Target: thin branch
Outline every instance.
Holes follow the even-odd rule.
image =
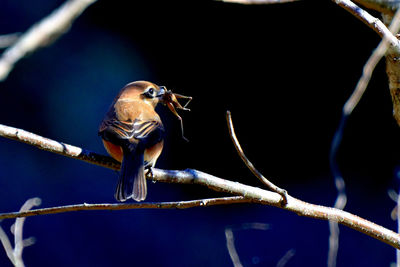
[[[53,140],[16,128],[7,126],[0,124],[0,136],[1,136],[35,146],[40,149],[55,153],[87,162],[93,164],[108,168],[115,170],[120,170],[120,163],[110,157],[99,154],[74,146]]]
[[[22,253],[25,246],[26,246],[23,237],[23,226],[26,218],[22,217],[21,218],[17,218],[14,227],[14,250],[13,255],[14,253],[15,266],[19,267],[23,267],[24,265],[22,258]],[[21,206],[20,212],[24,212],[28,211],[33,207],[38,206],[42,203],[41,202],[40,198],[31,198],[26,201],[22,207]]]
[[[226,246],[228,250],[229,255],[234,266],[235,267],[241,267],[243,266],[241,262],[234,243],[234,237],[233,232],[231,228],[226,228],[225,230]]]
[[[13,218],[56,213],[79,210],[113,210],[143,208],[177,208],[212,205],[212,203],[224,204],[229,203],[241,203],[252,202],[274,206],[290,211],[294,212],[299,215],[317,219],[332,220],[354,229],[386,243],[400,250],[400,235],[388,229],[357,216],[347,212],[333,208],[308,203],[287,195],[287,205],[281,206],[281,195],[273,192],[216,177],[212,175],[196,170],[188,169],[182,171],[172,170],[165,170],[153,168],[153,173],[152,180],[162,182],[188,184],[197,184],[208,187],[213,190],[239,196],[241,198],[230,198],[226,199],[222,198],[206,200],[192,200],[196,205],[190,202],[192,201],[184,202],[136,203],[128,204],[88,204],[64,206],[24,212],[13,212],[0,214],[0,219]],[[0,128],[0,135],[34,145],[46,150],[66,156],[71,157],[112,169],[115,169],[115,163],[111,158],[90,152],[93,157],[87,157],[71,156],[64,150],[60,151],[52,146],[53,142],[60,143],[40,136],[23,131],[31,137],[29,140],[20,139],[20,134],[21,130],[5,126],[0,127]],[[17,132],[16,136],[7,132],[11,128],[13,133]],[[64,148],[69,145],[63,144]],[[85,150],[79,148],[80,152]],[[37,143],[42,143],[39,147]]]
[[[398,8],[399,6],[399,1],[397,0],[353,0],[356,2],[366,7],[383,13],[390,14],[394,14]]]
[[[75,211],[94,210],[116,210],[139,209],[185,209],[195,207],[208,206],[243,203],[249,203],[258,202],[251,199],[246,199],[241,196],[234,196],[232,197],[225,197],[204,199],[172,202],[150,202],[130,203],[126,204],[124,203],[110,204],[106,203],[102,204],[88,204],[88,203],[47,208],[16,212],[6,213],[0,213],[0,219],[6,219],[42,215],[55,214]]]
[[[24,267],[24,263],[22,259],[22,254],[24,247],[34,244],[34,238],[29,238],[24,240],[22,235],[24,222],[26,218],[22,217],[18,217],[20,218],[16,218],[16,223],[11,227],[11,231],[14,235],[14,247],[13,249],[9,239],[7,235],[0,226],[0,239],[2,243],[8,257],[14,266],[19,267]],[[32,207],[40,205],[41,201],[39,198],[32,198],[27,200],[21,208],[19,212],[25,212],[29,211]]]
[[[68,31],[72,23],[85,9],[97,0],[68,0],[51,14],[38,23],[32,26],[26,33],[22,35],[14,45],[5,50],[0,59],[0,81],[5,80],[17,62],[28,54],[31,53],[41,47],[48,45],[57,39],[63,34]]]
[[[226,114],[226,118],[228,126],[230,136],[233,143],[237,152],[242,160],[252,173],[265,185],[271,190],[281,195],[282,197],[282,203],[284,206],[287,202],[287,191],[285,190],[280,188],[271,182],[260,173],[254,166],[246,156],[243,151],[239,142],[236,136],[232,120],[231,112],[227,110]]]
[[[2,244],[7,256],[14,266],[15,266],[15,262],[13,250],[11,243],[7,235],[0,225],[0,240]]]
[[[269,225],[264,223],[260,223],[254,222],[252,223],[244,223],[238,226],[237,225],[229,226],[226,227],[225,230],[226,246],[232,262],[234,266],[235,267],[239,267],[243,266],[240,260],[239,255],[236,249],[235,242],[234,231],[253,229],[256,230],[267,230],[269,229]]]
[[[347,116],[342,116],[338,129],[336,131],[332,141],[330,153],[329,157],[331,170],[334,180],[337,191],[337,196],[334,205],[335,208],[342,210],[344,209],[347,202],[346,188],[344,179],[341,173],[336,160],[337,152],[341,142],[343,134],[345,124],[347,120]],[[327,263],[327,267],[332,267],[336,266],[336,263],[339,245],[339,236],[340,232],[339,228],[338,223],[333,221],[329,221],[329,245]]]
[[[368,60],[364,66],[362,75],[353,93],[346,103],[343,108],[343,113],[346,115],[350,115],[353,110],[358,103],[366,89],[368,85],[373,72],[376,66],[385,54],[391,43],[393,38],[395,38],[397,43],[399,43],[398,39],[394,35],[399,31],[400,27],[400,12],[397,11],[388,30],[389,30],[389,33],[385,32],[382,40],[377,47],[373,52]]]
[[[386,37],[388,42],[392,47],[394,49],[398,52],[400,52],[400,42],[385,25],[381,20],[371,15],[366,11],[355,4],[349,0],[332,0],[337,4],[349,12],[357,18],[363,22],[377,33],[382,37]]]
[[[396,12],[395,16],[388,30],[386,27],[381,21],[373,17],[350,1],[345,0],[343,1],[336,1],[339,5],[343,7],[354,15],[368,24],[374,26],[373,29],[380,29],[377,33],[383,34],[383,38],[366,63],[363,68],[363,72],[352,94],[343,107],[341,120],[338,128],[335,133],[331,146],[330,159],[330,164],[338,194],[334,207],[340,209],[344,209],[347,201],[347,198],[345,190],[345,182],[339,169],[336,162],[336,155],[341,142],[345,126],[348,118],[358,104],[366,89],[372,76],[373,71],[378,63],[385,54],[391,43],[393,48],[398,50],[398,45],[393,45],[394,39],[397,44],[400,41],[393,35],[399,31],[400,23],[400,11]],[[336,261],[339,244],[339,228],[337,222],[331,221],[329,223],[330,234],[329,239],[328,266],[331,267],[336,266]]]

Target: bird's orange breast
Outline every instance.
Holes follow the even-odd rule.
[[[160,141],[160,142],[151,147],[146,149],[144,155],[144,159],[150,166],[154,166],[163,149],[163,141]],[[122,163],[123,157],[123,152],[121,147],[103,139],[103,143],[105,148],[110,156],[121,163]]]
[[[123,158],[123,152],[121,147],[113,144],[113,143],[107,141],[103,139],[103,141],[102,139],[105,149],[107,150],[108,154],[116,160],[120,162],[122,162]]]

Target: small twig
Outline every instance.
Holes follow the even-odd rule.
[[[6,50],[4,52],[0,59],[0,81],[5,80],[17,62],[28,54],[31,53],[41,47],[48,45],[57,39],[69,29],[72,23],[89,5],[93,4],[97,0],[68,0],[51,14],[38,23],[33,25],[30,29],[19,38],[17,42]]]
[[[271,190],[281,195],[282,197],[282,205],[285,205],[287,202],[287,191],[278,187],[271,182],[260,173],[254,166],[246,156],[243,151],[239,142],[236,136],[232,120],[231,112],[227,110],[226,114],[226,118],[228,125],[229,133],[232,141],[240,157],[245,164],[254,175],[265,185]]]

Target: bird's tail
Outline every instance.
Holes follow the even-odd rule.
[[[137,151],[124,151],[123,159],[119,179],[118,184],[116,189],[115,196],[116,200],[121,202],[125,201],[130,198],[131,198],[137,201],[142,201],[146,198],[147,192],[147,188],[146,179],[144,173],[144,153],[141,151],[135,150]]]

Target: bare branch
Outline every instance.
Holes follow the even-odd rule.
[[[331,146],[330,163],[338,194],[334,207],[342,210],[346,206],[347,199],[345,191],[345,183],[337,164],[335,158],[342,139],[344,128],[348,118],[361,99],[368,85],[373,72],[378,63],[385,54],[391,44],[392,44],[392,49],[398,51],[398,46],[393,45],[393,37],[398,44],[397,38],[393,34],[398,32],[400,25],[400,12],[397,12],[389,29],[386,28],[381,21],[373,17],[350,1],[344,0],[346,1],[335,1],[337,3],[368,24],[374,26],[373,29],[381,29],[377,32],[383,34],[383,38],[364,66],[362,75],[359,80],[352,94],[345,104],[342,111],[342,117],[338,128],[335,133]],[[329,241],[328,264],[329,267],[336,266],[336,261],[339,243],[339,228],[337,222],[331,221],[329,223],[330,234]]]
[[[2,244],[7,256],[14,266],[15,266],[15,262],[13,250],[11,243],[7,235],[0,225],[0,240]]]
[[[265,185],[271,190],[281,195],[282,197],[282,203],[284,206],[287,202],[287,191],[278,187],[271,182],[266,178],[259,172],[245,155],[237,138],[235,132],[230,111],[227,111],[226,115],[226,119],[228,124],[229,133],[232,141],[240,157],[245,164],[256,177]]]
[[[92,210],[116,210],[139,209],[185,209],[195,207],[227,204],[246,203],[251,203],[258,202],[251,199],[247,199],[241,196],[236,196],[232,197],[226,197],[203,199],[186,201],[168,202],[153,202],[127,203],[107,204],[109,203],[101,204],[90,204],[86,203],[82,204],[70,205],[48,208],[37,209],[33,210],[7,213],[0,213],[0,219],[4,219],[35,216],[40,215],[56,214],[75,211]]]
[[[243,266],[241,262],[235,246],[234,241],[234,237],[233,232],[231,228],[226,228],[225,230],[226,246],[228,250],[228,252],[234,266],[235,267],[241,267]]]
[[[398,9],[400,2],[397,0],[353,0],[356,2],[368,8],[373,9],[380,12],[384,13],[388,13],[393,14]]]
[[[28,54],[31,53],[39,48],[50,44],[67,31],[68,31],[73,21],[90,5],[97,0],[69,0],[48,16],[38,23],[34,25],[24,34],[20,38],[14,45],[5,50],[0,60],[0,81],[5,80],[17,62]]]
[[[382,40],[372,54],[364,66],[362,75],[353,93],[346,103],[343,108],[343,113],[347,115],[351,114],[357,104],[365,91],[367,87],[373,72],[377,64],[385,54],[391,43],[393,38],[395,38],[398,44],[397,38],[392,34],[396,34],[400,28],[400,12],[396,12],[396,14],[391,24],[389,29],[390,33],[385,32]]]
[[[385,37],[387,41],[397,52],[400,52],[400,43],[399,41],[386,26],[382,21],[375,17],[374,17],[364,10],[349,0],[332,0],[337,4],[349,12],[363,22],[381,36],[382,38]]]
[[[22,259],[22,254],[24,247],[34,244],[34,238],[29,238],[24,240],[22,235],[24,222],[26,218],[22,217],[16,218],[16,223],[11,227],[11,231],[14,235],[14,249],[13,249],[10,241],[7,235],[0,226],[0,239],[2,243],[8,257],[14,266],[19,267],[24,267],[24,263]],[[21,208],[19,212],[25,212],[29,211],[32,207],[40,205],[41,201],[39,198],[32,198],[27,200]]]
[[[17,218],[14,227],[14,250],[13,255],[14,253],[15,266],[19,266],[20,267],[24,266],[24,264],[22,258],[22,253],[25,246],[26,246],[23,237],[23,226],[26,218],[20,217],[22,218]],[[32,207],[41,205],[41,201],[40,198],[31,198],[26,201],[22,207],[21,206],[20,212],[24,212],[29,211]]]
[[[143,203],[121,204],[88,204],[64,206],[31,211],[6,213],[0,214],[0,219],[13,218],[80,210],[113,210],[143,208],[186,208],[198,206],[203,206],[232,203],[241,203],[252,202],[279,207],[297,214],[303,216],[319,219],[335,221],[382,241],[400,250],[400,235],[386,228],[382,227],[362,218],[347,212],[333,208],[307,203],[287,195],[287,205],[281,206],[281,195],[273,192],[216,177],[200,171],[189,169],[183,171],[155,169],[154,167],[153,172],[152,180],[162,182],[188,184],[198,184],[209,188],[216,191],[225,192],[230,194],[240,196],[235,198],[223,198],[177,202]],[[75,157],[68,153],[68,149],[60,150],[54,148],[69,146],[25,131],[21,134],[21,130],[3,125],[0,125],[0,136],[3,136],[30,144],[46,150],[66,156],[71,157],[112,169],[116,169],[115,161],[108,157],[90,152],[86,153],[96,156],[86,157],[88,156],[80,157],[78,153],[74,153]],[[84,151],[84,150],[78,147],[79,151]],[[26,140],[25,137],[31,137]]]
[[[1,136],[35,146],[40,149],[59,154],[69,157],[81,160],[104,167],[116,170],[120,170],[120,163],[116,161],[110,157],[102,155],[89,151],[82,149],[82,148],[66,144],[43,137],[23,130],[3,125],[0,124],[0,136]]]

